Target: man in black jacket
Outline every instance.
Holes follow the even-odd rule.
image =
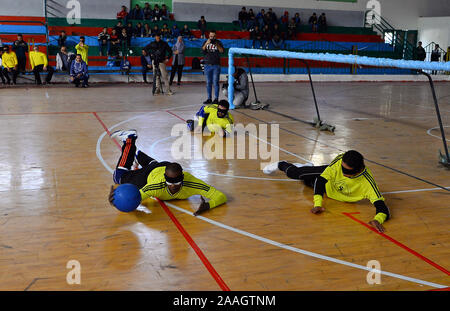
[[[425,60],[426,56],[426,52],[424,48],[422,47],[422,43],[420,40],[418,43],[418,48],[417,46],[415,52],[416,60],[423,61]]]
[[[18,71],[25,73],[26,69],[26,62],[27,58],[26,56],[26,52],[28,52],[28,45],[23,39],[23,38],[22,34],[18,34],[17,39],[13,44],[13,50],[16,54],[18,61]]]
[[[145,47],[152,59],[153,71],[154,75],[157,77],[156,82],[156,88],[154,93],[157,94],[161,93],[161,76],[163,80],[166,87],[166,95],[172,95],[173,93],[170,88],[167,70],[166,65],[173,54],[172,50],[166,41],[161,40],[161,35],[156,33],[155,40]]]

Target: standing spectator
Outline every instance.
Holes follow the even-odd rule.
[[[271,29],[270,29],[268,24],[266,24],[262,30],[262,37],[265,42],[265,46],[267,50],[268,49],[269,43],[272,39],[272,33]]]
[[[255,46],[259,46],[260,49],[262,49],[263,41],[263,35],[258,25],[255,25],[255,26],[250,33],[250,38],[252,41],[252,48],[255,48]]]
[[[46,83],[46,84],[50,84],[54,71],[53,67],[48,65],[48,60],[46,54],[40,52],[38,46],[34,46],[34,51],[29,52],[30,64],[35,77],[35,82],[38,86],[42,84],[40,74],[40,72],[45,71],[47,72]]]
[[[59,71],[64,71],[69,72],[70,70],[71,64],[72,62],[75,58],[75,54],[71,52],[68,52],[66,47],[62,46],[60,50],[61,51],[57,53],[56,58],[56,70]]]
[[[174,24],[171,30],[171,35],[173,39],[177,39],[181,34],[180,30],[176,24]]]
[[[161,36],[161,31],[158,26],[157,24],[155,25],[154,26],[154,27],[151,32],[151,35],[152,37]]]
[[[318,21],[318,28],[319,32],[327,32],[327,21],[325,13],[323,13],[319,16]]]
[[[420,61],[424,61],[426,57],[426,52],[422,45],[422,43],[420,40],[418,43],[418,47],[416,47],[415,52],[415,59]]]
[[[117,25],[113,28],[116,30],[117,34],[121,34],[122,33],[123,25],[121,21],[118,21]]]
[[[280,23],[283,25],[287,26],[289,22],[290,18],[289,20],[289,12],[287,11],[285,11],[283,16],[280,19]]]
[[[121,48],[122,56],[128,55],[131,44],[131,37],[129,37],[127,32],[125,28],[123,30],[122,28],[121,41]]]
[[[152,35],[152,30],[149,25],[150,24],[146,23],[144,25],[143,36],[146,37],[151,37]]]
[[[147,80],[147,72],[151,70],[152,70],[152,62],[151,58],[146,49],[142,49],[141,63],[142,69],[142,74],[144,83],[148,83]]]
[[[184,44],[182,36],[178,36],[177,38],[177,42],[173,45],[172,49],[173,53],[172,67],[169,85],[172,85],[175,75],[175,73],[178,73],[177,85],[180,85],[182,74],[183,67],[185,63],[184,50]]]
[[[28,45],[23,39],[23,38],[22,34],[18,34],[17,39],[13,44],[13,50],[16,54],[18,61],[18,71],[24,73],[25,73],[26,69],[26,52],[28,52]]]
[[[137,38],[139,37],[143,37],[144,35],[144,28],[142,27],[142,23],[138,22],[138,23],[134,29],[133,34],[133,36]]]
[[[439,46],[439,44],[436,44],[434,49],[431,54],[431,62],[439,62],[440,60],[441,54]],[[436,75],[438,71],[434,70],[432,72],[433,75]]]
[[[162,4],[161,13],[161,20],[169,20],[169,12],[167,8],[166,4]]]
[[[296,26],[300,26],[301,25],[301,21],[299,13],[297,13],[299,12],[295,13],[294,18],[295,24]]]
[[[254,28],[256,24],[256,19],[255,15],[253,11],[253,9],[249,9],[248,14],[247,26],[247,30],[250,30]]]
[[[131,22],[128,22],[126,27],[125,27],[127,34],[128,38],[130,38],[130,41],[133,36],[133,26]]]
[[[150,20],[150,22],[153,18],[153,10],[150,4],[147,2],[144,7],[143,9],[144,19],[146,20]]]
[[[291,19],[288,25],[287,39],[290,40],[294,40],[296,39],[297,31],[297,27],[295,22],[295,18],[291,18]]]
[[[265,11],[266,10],[262,9],[261,10],[256,16],[256,20],[259,24],[259,28],[262,29],[264,27],[265,23]]]
[[[308,24],[310,25],[312,33],[313,32],[317,32],[318,28],[317,30],[317,24],[318,22],[316,13],[314,12],[312,16],[309,19]]]
[[[158,21],[162,20],[162,14],[161,9],[160,9],[158,4],[156,4],[154,5],[153,16],[153,21]]]
[[[272,25],[278,23],[278,20],[276,15],[275,12],[273,12],[272,8],[269,8],[268,11],[269,19],[270,19],[269,21]]]
[[[110,37],[110,55],[115,56],[116,56],[120,53],[119,52],[121,41],[120,37],[115,28],[113,28]]]
[[[128,19],[135,20],[142,20],[144,19],[144,15],[143,11],[140,7],[138,3],[137,5],[136,3],[135,8],[132,9],[128,15]]]
[[[167,89],[166,95],[174,95],[170,88],[169,80],[166,65],[172,56],[172,51],[167,42],[161,40],[161,37],[158,33],[155,37],[155,40],[145,47],[149,52],[152,58],[153,74],[155,75],[157,71],[155,66],[157,66],[161,73],[161,77]],[[160,80],[156,79],[156,87],[155,94],[160,94],[162,86]]]
[[[171,32],[169,28],[168,29],[168,24],[166,23],[164,23],[162,28],[161,29],[161,34],[162,38],[166,40],[166,41],[171,38]]]
[[[238,15],[238,19],[241,30],[247,27],[248,18],[248,14],[246,10],[246,7],[242,7],[242,8]]]
[[[204,55],[204,62],[205,66],[204,71],[206,78],[206,84],[208,99],[204,103],[205,105],[213,103],[218,104],[219,94],[219,81],[221,68],[220,63],[220,53],[224,52],[223,44],[218,40],[216,38],[216,30],[211,30],[209,34],[209,39],[203,43],[202,47],[202,51]],[[215,97],[214,102],[211,101],[212,95],[212,86],[214,86],[215,93]]]
[[[180,34],[183,38],[184,39],[192,40],[193,36],[187,24],[184,24],[183,28],[180,32]]]
[[[121,11],[117,13],[117,19],[121,19],[125,23],[127,22],[128,16],[127,8],[126,6],[122,6],[122,7]]]
[[[77,54],[81,55],[84,62],[88,65],[88,54],[89,46],[85,44],[85,37],[83,36],[80,37],[80,41],[75,47]]]
[[[89,80],[88,68],[87,64],[82,60],[82,56],[79,54],[77,54],[75,59],[76,60],[72,62],[70,72],[70,76],[71,83],[74,83],[76,87],[79,87],[80,83],[81,81],[82,83],[82,87],[88,87],[88,78]]]
[[[3,74],[7,81],[7,84],[11,84],[11,79],[9,75],[12,74],[12,84],[16,84],[17,75],[18,61],[16,54],[14,51],[10,51],[9,47],[5,45],[3,48],[2,60]]]
[[[61,48],[62,46],[66,46],[67,36],[65,31],[63,29],[60,33],[60,34],[58,38],[58,47]]]
[[[204,16],[201,16],[201,17],[197,24],[198,28],[201,32],[201,38],[203,39],[205,38],[205,34],[207,30],[207,24]]]
[[[0,41],[0,77],[2,81],[2,84],[5,85],[6,83],[6,82],[3,72],[2,59],[3,49],[3,45],[1,41],[1,38]]]
[[[109,36],[107,27],[104,27],[102,31],[98,35],[99,50],[100,56],[108,55],[109,57],[110,49],[110,34]],[[106,49],[106,54],[104,51],[105,47]]]

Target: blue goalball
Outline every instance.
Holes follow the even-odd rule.
[[[139,189],[135,185],[131,184],[122,184],[116,188],[114,192],[114,198],[113,203],[115,207],[119,210],[123,212],[130,212],[135,210],[139,205],[141,201],[141,197]]]

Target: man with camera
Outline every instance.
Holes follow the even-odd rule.
[[[219,100],[219,81],[221,69],[220,62],[220,54],[224,52],[224,48],[222,43],[216,39],[216,32],[212,29],[209,34],[209,39],[203,43],[202,47],[202,51],[204,55],[204,65],[205,63],[204,73],[206,77],[206,84],[208,99],[202,104],[206,105],[213,104],[218,104]],[[212,87],[214,84],[215,98],[212,102]]]
[[[153,67],[153,94],[160,94],[162,89],[161,80],[161,76],[163,80],[166,87],[166,95],[172,95],[173,93],[170,88],[167,69],[166,70],[166,65],[171,57],[173,53],[167,42],[161,40],[161,35],[156,33],[155,40],[145,47],[147,51],[151,58]]]

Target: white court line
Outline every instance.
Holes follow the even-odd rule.
[[[274,241],[248,232],[223,224],[202,216],[193,216],[192,211],[185,210],[169,202],[166,202],[167,205],[177,210],[219,227],[260,241],[271,245],[302,254],[316,258],[332,262],[367,271],[372,271],[369,267],[364,266],[341,260],[331,257],[308,251],[297,248]],[[380,270],[379,272],[384,275],[408,281],[415,283],[437,288],[446,288],[448,286],[425,281],[418,279],[405,276],[402,275]],[[98,149],[96,153],[99,160],[112,175],[113,171],[104,160],[101,155],[100,148],[101,141],[106,134],[104,131],[99,137],[96,148]],[[116,124],[108,129],[112,129],[124,123],[143,116],[138,116]]]
[[[442,188],[428,188],[424,189],[408,190],[396,191],[388,192],[384,192],[381,194],[388,194],[405,193],[418,192],[427,191],[442,190]],[[450,187],[443,187],[446,189],[450,189]]]
[[[439,139],[442,140],[442,137],[435,135],[431,134],[431,131],[436,129],[440,129],[439,127],[435,127],[433,128],[432,128],[428,130],[427,129],[427,134],[431,136]],[[443,126],[444,128],[449,127],[450,127],[450,126]],[[450,139],[447,139],[445,140],[450,142]]]

